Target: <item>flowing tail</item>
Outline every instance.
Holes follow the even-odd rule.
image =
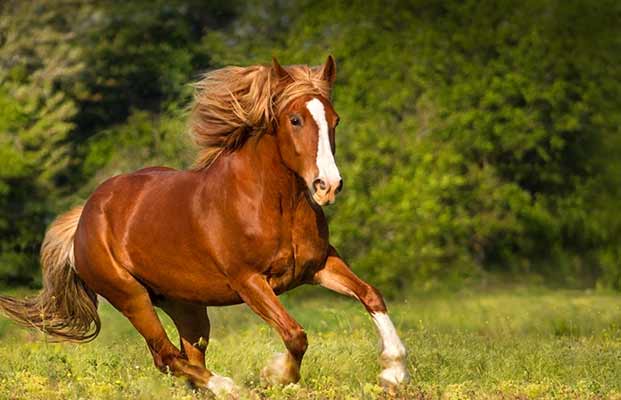
[[[75,271],[74,246],[74,237],[82,210],[80,205],[57,218],[51,225],[46,234],[42,245],[41,258],[43,281],[43,288],[36,296],[22,299],[5,296],[0,296],[0,312],[16,322],[23,325],[35,328],[49,335],[54,339],[61,341],[86,342],[93,340],[99,333],[101,324],[97,311],[97,296],[78,276]]]

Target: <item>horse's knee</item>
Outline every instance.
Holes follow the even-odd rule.
[[[288,331],[285,339],[285,343],[289,351],[296,359],[300,360],[306,351],[308,346],[307,336],[303,328],[299,327],[297,327]]]
[[[378,290],[371,285],[367,285],[363,294],[360,300],[361,300],[368,312],[373,313],[386,312],[386,307],[382,296]]]

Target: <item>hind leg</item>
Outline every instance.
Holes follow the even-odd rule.
[[[180,342],[182,354],[186,357],[191,364],[201,367],[205,367],[205,352],[209,339],[210,329],[210,325],[205,306],[179,302],[168,299],[155,304],[167,313],[173,321],[180,335]]]
[[[162,324],[154,310],[147,291],[136,282],[135,282],[133,294],[123,299],[109,299],[113,305],[127,317],[133,325],[144,338],[153,356],[155,365],[164,372],[168,370],[175,375],[180,376],[186,376],[195,384],[200,387],[206,387],[211,374],[202,368],[193,365],[188,362],[183,355],[172,343],[167,336]]]
[[[222,384],[214,385],[220,381],[201,365],[192,364],[185,355],[174,346],[167,336],[165,331],[155,311],[147,290],[131,274],[119,267],[108,269],[107,274],[101,274],[93,279],[88,279],[87,284],[103,296],[118,310],[125,315],[146,341],[154,360],[155,365],[163,372],[170,371],[173,375],[187,377],[194,386],[201,388],[205,388],[213,391],[217,394],[222,394]]]
[[[182,355],[186,357],[190,364],[194,365],[201,368],[205,368],[205,352],[208,344],[210,331],[210,324],[207,313],[206,307],[200,305],[170,300],[165,300],[156,304],[165,311],[172,319],[179,333]],[[230,378],[220,376],[212,373],[207,385],[210,390],[215,393],[227,392],[231,392],[236,390],[234,383]]]

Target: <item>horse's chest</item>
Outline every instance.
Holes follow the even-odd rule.
[[[299,208],[293,217],[291,225],[287,226],[286,233],[268,271],[268,280],[275,291],[280,292],[297,285],[311,278],[313,273],[320,268],[326,257],[328,246],[328,231],[326,222],[323,213],[319,214],[309,206]]]

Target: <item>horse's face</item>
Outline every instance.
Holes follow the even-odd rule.
[[[292,102],[280,116],[277,133],[281,155],[286,165],[304,179],[314,201],[319,205],[332,204],[335,200],[336,194],[341,190],[343,183],[335,161],[335,131],[339,118],[329,101],[321,97],[304,96]]]
[[[306,95],[298,98],[291,102],[278,116],[278,126],[276,131],[281,155],[285,164],[305,181],[314,201],[321,206],[334,203],[336,195],[342,188],[343,182],[335,161],[335,131],[339,118],[330,101],[321,96]],[[335,76],[334,59],[330,56],[319,72],[320,76],[332,86]],[[274,68],[281,70],[276,72],[282,75],[287,73],[274,61]]]

